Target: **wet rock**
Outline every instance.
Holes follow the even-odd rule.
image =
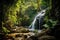
[[[22,37],[23,35],[18,34],[14,37]]]
[[[27,38],[27,35],[22,36],[25,38]]]
[[[38,40],[38,37],[34,36],[30,36],[32,37],[29,37],[29,39],[34,40]]]
[[[55,40],[55,38],[56,37],[52,36],[44,35],[46,36],[42,36],[37,39],[39,40]]]

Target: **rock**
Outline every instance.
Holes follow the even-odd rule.
[[[23,35],[18,34],[14,37],[22,37]]]
[[[19,33],[28,33],[30,31],[26,28],[22,27],[15,27],[17,28],[13,29],[14,32]]]
[[[35,40],[38,40],[38,37],[34,36],[32,36],[27,39]]]
[[[46,36],[42,36],[37,39],[39,40],[55,40],[55,38],[56,37],[52,36],[44,35]]]

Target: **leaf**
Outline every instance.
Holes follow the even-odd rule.
[[[46,24],[42,25],[47,28],[50,27]]]

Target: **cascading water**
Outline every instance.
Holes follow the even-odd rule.
[[[38,13],[35,17],[32,23],[29,27],[29,30],[34,31],[35,29],[35,24],[38,17],[39,17],[39,24],[41,22],[44,15],[45,15],[45,11],[47,10],[43,10],[39,12]],[[39,29],[40,29],[40,28],[39,27]]]

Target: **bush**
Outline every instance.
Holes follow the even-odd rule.
[[[7,34],[10,32],[7,28],[3,27],[2,28],[4,33]]]

